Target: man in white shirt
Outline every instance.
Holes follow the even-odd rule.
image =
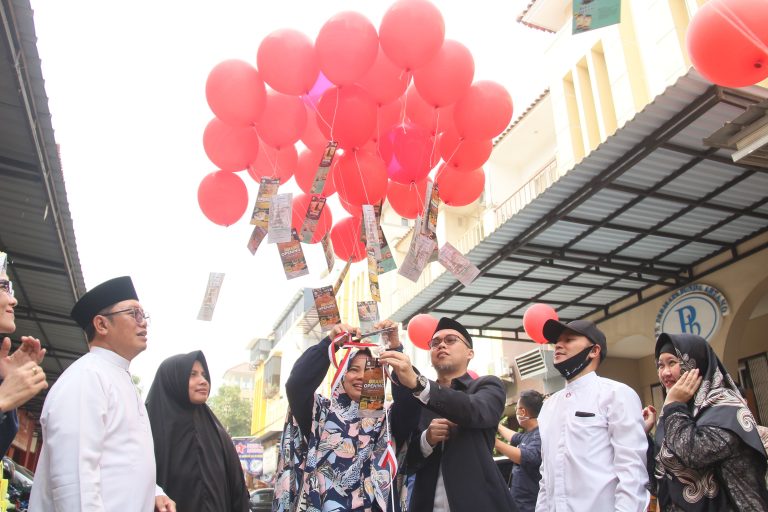
[[[554,365],[567,381],[566,387],[546,400],[539,416],[542,462],[540,487],[535,511],[604,511],[641,512],[647,509],[649,498],[647,489],[646,455],[647,441],[643,430],[642,407],[638,395],[626,385],[609,379],[598,377],[595,372],[607,353],[605,336],[593,323],[585,320],[578,320],[565,324],[549,319],[543,329],[544,337],[555,346]]]
[[[118,511],[141,512],[175,512],[175,504],[155,484],[155,461],[151,429],[144,403],[137,392],[128,370],[130,361],[147,347],[147,316],[143,311],[130,278],[126,276],[110,280],[94,288],[81,297],[72,310],[71,316],[86,332],[91,350],[65,370],[46,398],[40,420],[42,428],[43,445],[28,509],[32,512]]]

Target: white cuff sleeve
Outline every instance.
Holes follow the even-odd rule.
[[[430,392],[431,382],[428,381],[428,384],[424,390],[422,391],[417,395],[415,395],[417,399],[421,401],[423,404],[427,404],[429,400],[430,396]]]
[[[430,456],[433,452],[433,448],[428,442],[426,438],[427,436],[427,430],[425,429],[422,433],[420,442],[420,446],[422,454],[425,458]]]

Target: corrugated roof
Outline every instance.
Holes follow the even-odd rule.
[[[768,173],[763,169],[732,162],[730,152],[704,146],[703,139],[768,95],[768,91],[758,87],[730,90],[712,86],[692,70],[529,204],[489,234],[466,255],[481,269],[481,276],[466,288],[445,272],[393,315],[401,322],[422,311],[455,317],[471,329],[504,331],[511,339],[526,339],[521,327],[522,314],[531,303],[548,301],[565,321],[593,315],[598,321],[620,313],[617,304],[633,297],[635,306],[698,278],[692,268],[716,254],[728,253],[733,261],[766,247],[759,246],[744,254],[736,249],[742,243],[768,230]]]
[[[88,351],[83,332],[68,316],[77,298],[85,291],[59,156],[52,126],[37,47],[32,11],[28,0],[14,0],[0,4],[2,47],[0,51],[0,217],[0,249],[10,255],[9,277],[13,280],[19,305],[16,309],[16,339],[23,334],[40,338],[48,353],[43,364],[50,385],[78,357]],[[45,393],[27,403],[27,407],[33,414],[40,411]]]

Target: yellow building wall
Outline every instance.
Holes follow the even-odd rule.
[[[251,435],[257,435],[264,430],[266,415],[266,402],[264,398],[264,363],[262,362],[257,367],[253,374],[254,383],[253,390],[252,415],[251,424]]]

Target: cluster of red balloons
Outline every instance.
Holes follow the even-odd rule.
[[[763,0],[710,0],[697,11],[688,28],[686,40],[687,50],[693,65],[705,78],[718,85],[729,87],[742,87],[752,85],[768,78],[768,4]]]
[[[328,19],[314,41],[292,28],[274,31],[263,39],[256,54],[256,66],[232,59],[219,64],[211,71],[206,84],[206,99],[216,117],[206,127],[202,141],[208,157],[220,170],[212,175],[227,173],[233,176],[213,191],[208,177],[201,183],[198,197],[202,211],[211,221],[228,226],[238,220],[247,207],[247,198],[241,198],[237,172],[244,170],[256,181],[266,176],[279,177],[282,183],[294,176],[302,191],[309,193],[315,173],[329,140],[337,141],[340,147],[322,193],[325,197],[337,193],[343,207],[358,218],[363,204],[374,204],[386,198],[399,215],[414,219],[423,206],[427,181],[433,169],[442,200],[449,206],[464,206],[476,200],[483,191],[485,178],[482,166],[490,156],[494,138],[508,126],[512,116],[512,99],[503,86],[489,81],[474,81],[473,55],[459,42],[445,39],[444,19],[436,6],[426,0],[399,0],[385,14],[377,31],[369,20],[357,12],[341,12]],[[334,244],[337,257],[358,260],[366,256],[355,243]],[[334,241],[351,228],[339,222],[332,229]],[[295,145],[300,140],[306,148],[297,153]]]

